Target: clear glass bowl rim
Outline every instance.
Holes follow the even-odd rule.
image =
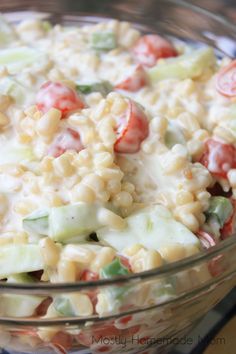
[[[125,276],[116,277],[109,279],[102,279],[95,281],[90,281],[86,282],[84,281],[69,283],[41,283],[25,284],[7,283],[0,280],[0,293],[8,292],[12,290],[15,293],[22,293],[22,291],[27,291],[31,290],[35,292],[38,290],[43,293],[53,291],[61,291],[65,292],[82,290],[92,288],[101,287],[109,285],[116,285],[120,283],[124,284],[125,282],[146,280],[150,278],[167,276],[178,272],[186,270],[203,262],[208,262],[212,259],[232,248],[236,245],[236,233],[229,238],[220,242],[216,245],[193,256],[185,258],[181,260],[164,265],[159,268]],[[212,13],[205,9],[182,0],[166,0],[166,2],[184,7],[189,8],[193,11],[208,17],[231,30],[236,34],[236,25],[217,14]],[[92,15],[91,18],[104,18],[104,16]],[[28,10],[24,3],[23,6],[24,10]],[[17,9],[16,13],[22,11]],[[84,17],[87,18],[90,16],[85,15]],[[11,11],[7,11],[7,13],[11,13]],[[82,17],[75,15],[75,17]],[[1,11],[1,4],[0,9]]]

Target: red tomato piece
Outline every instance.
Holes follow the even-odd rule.
[[[234,146],[227,144],[212,139],[208,139],[205,144],[205,151],[201,157],[199,162],[203,164],[214,176],[219,177],[227,178],[227,172],[231,169],[236,167],[236,150]]]
[[[139,151],[142,141],[148,136],[149,132],[149,123],[147,118],[141,107],[131,100],[129,100],[129,106],[127,115],[125,117],[121,117],[119,123],[117,127],[117,139],[114,145],[114,151],[118,153],[135,153]]]
[[[235,97],[236,95],[236,60],[234,60],[228,65],[220,70],[216,80],[216,88],[219,93],[227,97]]]
[[[216,241],[214,237],[208,233],[202,230],[199,230],[197,233],[197,237],[198,237],[204,249],[207,249],[216,245]]]
[[[51,343],[65,350],[65,354],[72,346],[72,336],[69,334],[65,332],[60,331],[55,334],[51,340]]]
[[[235,233],[236,229],[236,200],[232,199],[231,200],[233,207],[233,213],[229,220],[226,222],[221,230],[221,239],[223,239],[223,240],[231,236]]]
[[[124,255],[118,255],[118,256],[120,260],[121,264],[129,270],[129,272],[132,272],[131,266],[128,258],[123,256]]]
[[[39,110],[45,113],[52,108],[56,108],[62,112],[63,119],[66,115],[68,113],[75,110],[84,108],[84,103],[80,97],[76,92],[76,91],[64,85],[59,82],[54,82],[48,81],[41,86],[37,95],[36,100],[36,104]]]
[[[85,281],[95,281],[99,279],[99,277],[98,273],[92,272],[94,271],[87,270],[85,269],[82,273],[80,277],[80,280]]]
[[[210,273],[213,277],[215,277],[221,274],[224,270],[222,265],[222,261],[223,257],[224,256],[220,255],[213,258],[213,259],[208,262],[208,269]],[[203,247],[203,248],[208,249],[211,247],[215,246],[217,243],[217,242],[213,236],[206,232],[202,230],[199,230],[197,234],[197,236],[199,239]]]
[[[174,57],[178,55],[177,51],[169,41],[165,39],[158,35],[152,34],[148,34],[141,37],[137,42],[133,48],[133,53],[135,58],[139,63],[149,67],[151,67],[155,65],[158,59],[163,58]]]
[[[125,79],[116,85],[115,88],[132,92],[136,92],[147,84],[147,77],[145,71],[141,65],[137,65],[132,74],[130,75]]]
[[[56,138],[50,147],[49,146],[48,154],[55,157],[58,157],[68,150],[74,150],[78,152],[82,150],[83,146],[81,142],[80,136],[78,132],[70,128],[68,128],[60,134]]]
[[[47,312],[48,308],[52,302],[53,301],[52,298],[49,297],[42,301],[42,303],[36,308],[35,313],[36,311],[36,316],[44,316]]]
[[[213,277],[215,277],[223,273],[225,269],[225,268],[222,264],[222,259],[223,261],[224,257],[223,255],[221,255],[214,257],[208,264],[208,269],[210,273]]]

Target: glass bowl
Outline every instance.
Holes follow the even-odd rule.
[[[32,317],[0,317],[0,347],[11,353],[102,353],[107,352],[122,353],[167,353],[178,343],[187,344],[189,339],[186,335],[210,309],[214,306],[236,285],[236,238],[232,237],[197,255],[169,264],[157,269],[129,276],[97,281],[60,284],[17,284],[1,282],[0,290],[1,296],[22,296],[34,295],[41,296],[45,299],[36,316]],[[224,19],[183,1],[168,0],[158,1],[147,0],[143,2],[137,0],[123,1],[100,0],[72,1],[7,1],[1,0],[0,10],[4,12],[10,21],[15,22],[32,17],[66,25],[96,22],[101,18],[115,18],[132,22],[144,32],[159,32],[194,44],[205,43],[213,46],[218,54],[234,57],[236,49],[235,45],[236,27]],[[108,307],[101,318],[97,315],[78,317],[64,317],[44,316],[45,310],[53,297],[76,292],[87,294],[95,302],[97,292],[107,294],[115,305],[118,297],[122,303],[122,307],[113,306],[112,312]],[[175,292],[171,291],[171,284],[175,286]]]

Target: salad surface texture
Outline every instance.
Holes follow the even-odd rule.
[[[229,237],[235,233],[236,199],[236,61],[226,57],[218,58],[211,47],[203,46],[192,46],[151,33],[143,34],[126,22],[112,20],[92,25],[74,27],[52,26],[46,21],[29,20],[11,26],[2,15],[0,21],[0,272],[0,280],[11,283],[53,283],[84,282],[123,276],[150,270],[201,252]],[[157,298],[172,297],[177,291],[179,279],[166,279],[132,294],[126,286],[111,290],[104,288],[95,293],[81,292],[48,298],[34,295],[1,295],[1,312],[6,316],[33,317],[40,313],[45,317],[109,315],[136,302],[152,304]],[[212,263],[199,268],[197,281],[217,276],[217,264]]]

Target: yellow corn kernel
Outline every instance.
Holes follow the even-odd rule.
[[[141,244],[135,244],[131,246],[124,249],[123,252],[125,255],[130,257],[131,256],[135,255],[139,251],[144,248]]]
[[[185,247],[179,244],[174,244],[166,247],[164,247],[159,250],[161,255],[165,261],[170,262],[174,262],[180,260],[184,258],[186,254],[185,249]]]
[[[113,201],[115,206],[116,205],[118,207],[130,207],[132,205],[133,199],[130,193],[129,193],[125,191],[122,191],[120,192],[114,196]]]
[[[94,259],[95,255],[93,251],[81,245],[68,245],[64,247],[62,254],[63,259],[67,259],[71,261],[78,262],[76,263],[88,264]]]
[[[73,189],[72,194],[71,196],[73,201],[79,201],[87,203],[93,203],[95,200],[96,196],[94,192],[91,188],[87,186],[82,183],[78,183]]]
[[[118,215],[107,209],[103,208],[101,208],[98,213],[98,219],[102,225],[103,224],[104,226],[108,226],[112,228],[113,229],[117,229],[119,230],[125,228],[127,224],[125,220],[123,219]]]
[[[148,270],[159,267],[163,264],[163,260],[159,252],[155,250],[148,250],[146,255],[145,258],[145,270]]]
[[[176,196],[176,202],[178,205],[182,205],[193,202],[194,201],[194,197],[192,193],[188,191],[184,190],[183,190],[179,192],[178,192]]]
[[[57,172],[60,176],[67,177],[68,177],[74,174],[75,170],[74,166],[71,163],[68,157],[64,154],[58,157],[59,158],[54,159],[53,164],[56,174]]]
[[[92,271],[99,272],[101,268],[110,263],[111,263],[116,253],[112,248],[108,247],[103,247],[102,249],[96,257],[94,261],[92,262],[90,267]]]
[[[46,173],[54,171],[53,170],[53,162],[54,158],[51,156],[45,156],[42,160],[40,166],[42,172],[46,172]]]
[[[76,266],[75,262],[68,260],[62,259],[64,260],[60,260],[57,266],[58,272],[58,278],[59,282],[74,282],[76,279]]]
[[[41,239],[40,241],[40,245],[42,248],[42,253],[44,260],[46,266],[53,267],[55,268],[56,267],[59,260],[60,254],[60,250],[58,246],[48,237]]]
[[[37,121],[37,125],[36,126],[38,134],[43,137],[51,137],[51,139],[53,135],[58,129],[61,117],[61,111],[58,110],[54,108],[51,108],[48,112],[43,115],[39,121]]]
[[[81,293],[75,293],[77,294],[72,294],[68,296],[71,302],[76,315],[79,316],[89,316],[93,314],[93,305],[88,295]]]
[[[143,248],[142,248],[134,255],[130,258],[130,262],[131,268],[134,273],[138,273],[144,271],[145,269],[145,265],[146,261],[147,251]]]

